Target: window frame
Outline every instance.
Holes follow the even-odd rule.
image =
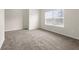
[[[56,21],[55,19],[59,18],[59,19],[63,19],[63,22],[62,25],[59,25],[57,24],[58,25],[52,23],[52,24],[48,24],[46,20],[46,17],[45,17],[46,15],[45,15],[45,12],[49,12],[49,11],[52,11],[53,9],[50,9],[50,10],[47,9],[47,10],[44,11],[45,25],[48,25],[48,26],[57,26],[57,27],[64,27],[64,9],[60,9],[63,10],[63,17],[54,17],[52,16],[52,18],[50,18],[50,19],[52,19],[52,20],[54,19]],[[49,19],[49,18],[48,18]]]

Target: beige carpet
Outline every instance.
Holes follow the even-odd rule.
[[[26,30],[19,30],[17,31],[10,31],[5,33],[5,38],[6,38],[1,49],[4,50],[74,50],[79,49],[79,40],[74,39],[70,38],[57,34],[42,30],[34,30],[30,31]]]

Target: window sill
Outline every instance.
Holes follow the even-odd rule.
[[[53,26],[60,27],[64,28],[64,25],[58,25],[48,24],[44,24],[48,26]]]

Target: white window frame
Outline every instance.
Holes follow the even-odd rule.
[[[52,26],[63,27],[64,27],[64,14],[63,16],[63,17],[53,17],[52,15],[51,19],[47,18],[50,20],[53,19],[51,20],[55,19],[59,18],[57,19],[62,19],[63,21],[62,25],[52,24],[54,23],[51,24],[47,23],[46,17],[44,17],[45,19],[45,25]],[[45,12],[52,11],[52,9],[48,10],[49,9],[45,10]],[[64,13],[64,9],[63,10],[62,8],[63,12]],[[45,16],[45,13],[44,14]]]

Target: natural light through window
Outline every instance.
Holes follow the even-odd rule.
[[[45,10],[45,25],[51,25],[55,26],[64,27],[64,10],[62,9],[49,9]]]

